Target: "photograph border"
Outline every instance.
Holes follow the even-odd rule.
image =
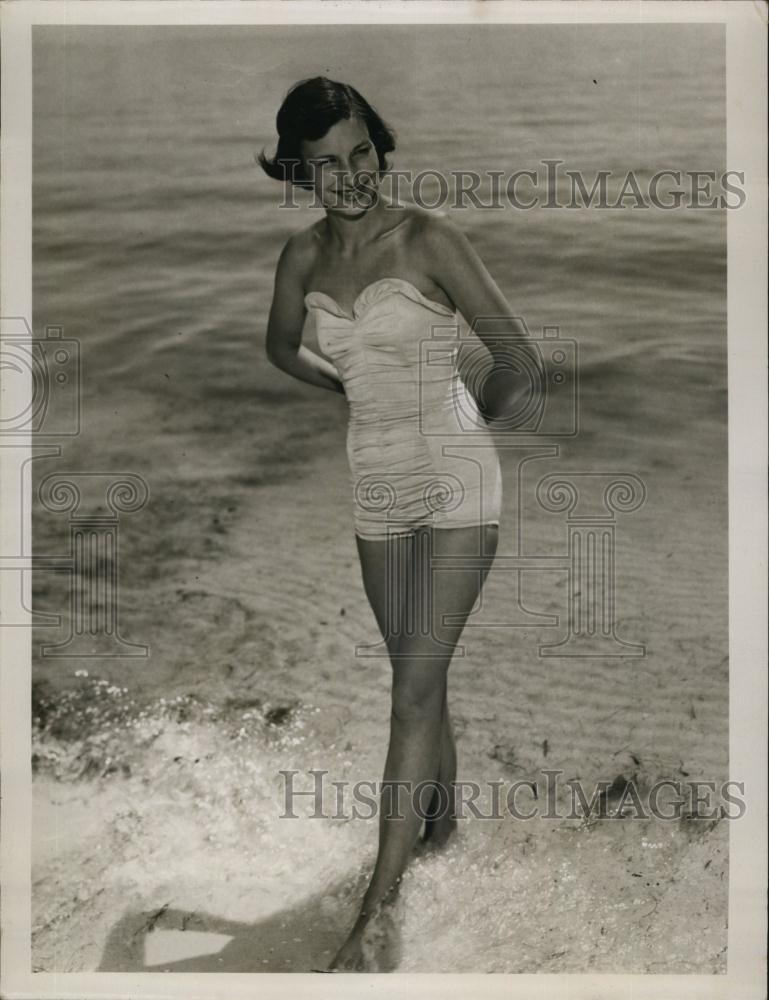
[[[723,975],[561,974],[361,974],[322,979],[311,973],[65,973],[31,973],[31,628],[0,628],[1,765],[2,769],[0,996],[9,998],[228,997],[302,997],[419,995],[423,997],[464,998],[470,993],[490,997],[612,998],[630,993],[634,998],[759,1000],[765,996],[767,789],[767,334],[766,5],[752,0],[643,0],[639,2],[523,2],[500,0],[495,2],[324,0],[243,0],[73,1],[19,0],[2,4],[2,143],[0,316],[32,318],[32,107],[31,29],[35,25],[183,25],[290,24],[722,23],[726,25],[727,169],[744,171],[745,205],[728,213],[727,238],[729,517],[729,778],[745,782],[746,814],[730,825],[728,971]],[[16,551],[19,533],[30,538],[31,512],[14,490],[15,476],[2,476],[10,457],[0,438],[0,557]],[[0,400],[6,413],[19,412],[19,399],[32,388],[16,378]],[[17,573],[0,572],[0,612],[19,586]],[[31,458],[30,440],[14,440],[14,463]],[[31,572],[24,572],[24,607],[31,607]],[[25,461],[23,496],[29,498],[30,462]]]

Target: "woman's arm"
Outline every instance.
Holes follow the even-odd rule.
[[[291,237],[281,253],[276,270],[273,299],[269,315],[266,339],[266,353],[269,361],[278,368],[307,383],[344,394],[344,389],[335,367],[329,362],[301,344],[302,332],[306,316],[303,287],[298,260],[299,255],[295,241],[295,237]]]
[[[542,359],[534,344],[527,344],[527,332],[464,233],[445,216],[433,215],[423,231],[424,258],[428,263],[430,276],[442,287],[471,328],[491,354],[492,366],[483,383],[483,398],[491,408],[486,417],[495,418],[515,411],[522,399],[531,397],[532,391],[543,393],[545,388],[544,381],[532,388],[530,376],[532,372],[541,372]],[[526,367],[528,375],[516,375],[514,370],[519,369],[521,352],[528,353],[530,363]]]

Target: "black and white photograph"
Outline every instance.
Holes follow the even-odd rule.
[[[3,729],[3,997],[330,996],[346,988],[320,974],[359,974],[365,990],[486,995],[764,997],[766,910],[766,4],[756,3],[362,3],[18,3],[2,5],[3,56],[0,626]]]

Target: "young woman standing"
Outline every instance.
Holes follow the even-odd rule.
[[[447,327],[459,312],[471,325],[477,316],[516,320],[508,303],[465,236],[444,216],[386,198],[380,187],[395,140],[392,132],[355,88],[320,77],[299,83],[289,92],[277,116],[278,148],[274,158],[258,157],[269,176],[313,190],[325,209],[324,218],[289,238],[279,259],[265,345],[271,363],[305,382],[346,395],[350,409],[347,450],[354,486],[354,525],[364,587],[390,655],[393,672],[389,746],[381,791],[378,858],[356,922],[331,964],[330,971],[366,971],[362,935],[370,921],[391,902],[425,819],[424,839],[437,846],[446,842],[456,825],[452,782],[456,780],[456,753],[447,703],[447,675],[453,652],[495,557],[502,497],[499,461],[491,439],[457,457],[457,437],[466,425],[459,416],[480,412],[453,367],[422,365],[419,347],[435,326]],[[514,411],[520,390],[507,370],[493,371],[485,386],[486,418]],[[332,363],[300,344],[308,309],[315,314],[319,345]],[[412,792],[433,782],[426,818]],[[480,417],[472,441],[490,432]],[[452,556],[455,568],[441,572],[439,560]],[[466,569],[456,569],[463,556],[473,561]]]

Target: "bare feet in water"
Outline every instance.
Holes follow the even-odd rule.
[[[327,972],[378,972],[395,971],[400,957],[399,925],[396,910],[399,899],[397,895],[391,900],[381,902],[373,908],[370,917],[363,910],[348,937],[330,964]],[[417,856],[444,848],[456,832],[457,820],[447,814],[425,822],[424,833],[415,846],[415,852]]]
[[[458,821],[447,814],[435,819],[427,819],[425,822],[425,828],[420,843],[429,846],[434,849],[441,849],[446,845],[456,830]]]
[[[376,970],[367,968],[367,961],[364,953],[361,939],[362,932],[356,934],[351,933],[347,940],[337,953],[329,966],[328,972],[363,972]]]
[[[399,923],[396,911],[398,900],[396,896],[392,901],[380,902],[368,916],[362,912],[348,937],[330,964],[328,972],[387,972],[396,970],[400,957],[400,942]]]
[[[456,807],[454,787],[452,782],[448,787],[451,791],[443,790],[446,795],[445,801],[437,791],[433,796],[425,818],[424,832],[419,844],[428,845],[432,848],[439,849],[445,846],[457,828],[457,821],[453,816]]]

